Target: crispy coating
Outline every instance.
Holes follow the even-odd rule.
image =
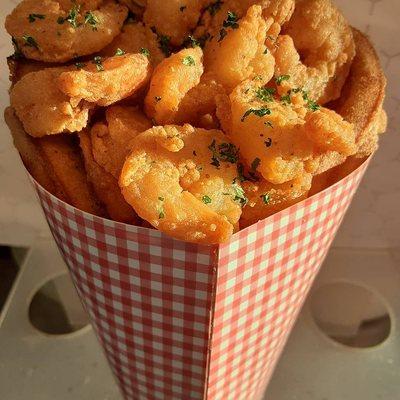
[[[116,105],[106,109],[106,117],[107,123],[98,123],[91,129],[91,141],[93,149],[93,153],[95,161],[118,180],[125,160],[130,151],[130,143],[138,134],[147,130],[152,127],[151,123],[141,111],[134,107],[129,107]]]
[[[23,0],[6,19],[6,29],[10,35],[14,37],[19,50],[28,58],[40,61],[51,62],[66,62],[74,58],[94,53],[100,50],[107,45],[120,33],[123,23],[127,16],[127,7],[108,0],[96,10],[90,10],[95,21],[95,26],[85,22],[86,11],[81,10],[74,18],[74,11],[77,11],[77,6],[72,3],[69,11],[65,11],[60,5],[58,1],[52,0]],[[32,23],[29,19],[30,14],[44,15],[44,18],[36,18]]]
[[[91,184],[97,196],[105,207],[111,219],[115,221],[131,224],[138,224],[139,220],[136,214],[131,207],[127,204],[122,195],[118,184],[118,180],[104,170],[101,166],[97,164],[93,157],[90,137],[88,132],[84,131],[79,134],[80,144],[83,156],[87,177]]]
[[[355,52],[354,40],[351,28],[339,10],[332,4],[331,0],[297,0],[295,11],[291,19],[285,26],[284,35],[278,39],[275,54],[277,68],[276,75],[289,75],[291,79],[289,83],[292,87],[301,87],[308,91],[313,98],[323,104],[338,98],[344,83],[348,75]]]
[[[61,73],[57,80],[57,85],[60,91],[71,97],[75,103],[84,100],[102,106],[107,106],[132,95],[144,86],[149,80],[152,70],[148,58],[142,54],[127,54],[125,55],[112,57],[99,62],[89,64],[80,70],[69,71]]]
[[[289,103],[270,94],[274,91],[265,93],[254,81],[248,81],[237,87],[230,96],[232,115],[229,132],[231,139],[240,150],[248,165],[257,165],[256,170],[268,181],[275,184],[281,184],[294,179],[303,173],[314,173],[320,162],[320,157],[333,151],[349,157],[355,150],[354,142],[355,138],[353,126],[345,121],[337,114],[323,108],[316,110],[309,108],[300,92],[291,95]]]
[[[161,0],[148,0],[144,16],[144,23],[150,27],[154,27],[159,34],[170,38],[170,42],[175,45],[181,45],[188,36],[193,28],[197,25],[200,17],[202,8],[206,1],[207,0],[192,0],[188,1],[184,0],[171,0],[167,1]]]
[[[120,3],[125,5],[129,10],[132,13],[137,17],[141,18],[142,19],[145,8],[146,2],[145,0],[118,0],[119,2]]]
[[[312,178],[312,174],[305,174],[299,176],[293,180],[280,185],[274,185],[264,180],[257,182],[244,182],[243,185],[248,202],[244,208],[240,222],[240,226],[242,229],[251,225],[276,213],[293,205],[306,198],[311,187]]]
[[[386,80],[378,57],[367,37],[355,29],[354,33],[357,49],[357,53],[351,68],[350,75],[343,89],[343,93],[341,97],[332,107],[348,121],[354,124],[357,137],[358,157],[365,157],[375,152],[378,147],[379,135],[385,131],[387,123],[387,118],[385,113],[382,108],[385,97]]]
[[[171,126],[155,127],[137,136],[133,144],[132,150],[123,168],[120,181],[123,194],[128,203],[132,205],[138,215],[158,229],[176,238],[197,243],[214,244],[227,241],[232,234],[241,214],[240,200],[243,196],[242,188],[236,183],[237,171],[237,150],[227,140],[222,131],[197,129],[187,125],[182,127]]]
[[[153,33],[150,28],[146,27],[140,22],[129,22],[124,25],[120,34],[107,46],[99,53],[101,56],[110,57],[114,56],[119,48],[126,53],[139,53],[145,49],[149,50],[150,55],[149,56],[151,62],[155,67],[166,57],[160,49],[156,34]]]
[[[82,130],[87,124],[89,116],[89,111],[92,106],[86,102],[71,102],[71,98],[60,91],[55,84],[57,78],[64,72],[69,69],[61,67],[59,68],[51,68],[29,73],[17,82],[12,89],[10,95],[11,104],[22,123],[27,133],[36,137],[64,132],[73,132]]]
[[[200,79],[203,73],[202,52],[201,48],[197,47],[196,48],[184,49],[161,62],[155,69],[151,79],[150,87],[145,100],[145,110],[148,117],[154,119],[156,123],[161,125],[174,123],[177,114],[181,103],[188,92],[200,83]]]
[[[5,119],[14,139],[14,143],[20,154],[25,166],[33,178],[48,191],[60,199],[81,210],[100,216],[106,216],[105,210],[101,206],[86,178],[86,174],[84,168],[82,160],[79,153],[79,148],[76,148],[71,137],[66,135],[60,135],[36,139],[29,136],[24,130],[13,109],[10,107],[5,110]]]
[[[239,84],[245,79],[257,77],[261,82],[266,83],[273,77],[275,64],[274,59],[265,44],[268,30],[274,21],[271,19],[265,20],[262,15],[262,10],[260,6],[251,6],[244,17],[233,26],[222,30],[207,43],[204,50],[204,62],[206,71],[212,73],[215,77],[225,88],[229,93]]]

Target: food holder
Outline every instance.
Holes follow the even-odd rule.
[[[309,290],[368,165],[368,161],[335,185],[234,235],[229,243],[213,246],[186,243],[172,238],[156,230],[119,223],[85,213],[56,198],[31,178],[37,192],[49,226],[71,274],[79,295],[90,317],[91,322],[126,399],[133,400],[171,399],[236,400],[261,399],[278,359]]]

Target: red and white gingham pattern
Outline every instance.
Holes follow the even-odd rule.
[[[170,238],[157,231],[113,222],[86,214],[60,201],[34,182],[48,222],[59,247],[70,269],[77,289],[91,317],[94,327],[126,399],[141,400],[164,399],[168,400],[215,399],[251,400],[259,398],[264,390],[297,315],[362,176],[366,168],[366,164],[338,184],[313,197],[236,234],[228,244],[212,247],[189,244]]]

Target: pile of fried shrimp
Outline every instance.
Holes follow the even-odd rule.
[[[378,147],[379,136],[386,129],[386,115],[383,109],[386,81],[374,49],[364,35],[351,27],[342,14],[329,0],[22,0],[6,19],[5,25],[16,51],[8,60],[11,74],[10,105],[5,114],[17,148],[28,171],[47,190],[62,200],[84,211],[120,222],[157,229],[175,238],[194,243],[215,244],[226,242],[233,234],[330,186],[362,164]]]

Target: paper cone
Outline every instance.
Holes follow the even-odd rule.
[[[79,294],[91,318],[92,323],[126,399],[143,400],[162,399],[175,400],[208,399],[256,400],[262,397],[277,361],[307,294],[362,177],[367,166],[368,162],[341,181],[322,192],[236,234],[229,243],[217,246],[209,246],[190,244],[171,238],[158,231],[114,222],[84,213],[57,199],[35,182],[35,186],[54,237],[70,270]]]

